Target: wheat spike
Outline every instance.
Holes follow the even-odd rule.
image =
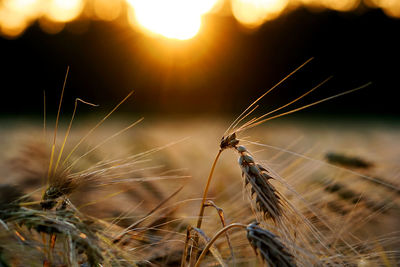
[[[239,164],[242,170],[242,175],[245,180],[245,184],[251,186],[251,197],[255,195],[255,199],[258,209],[263,213],[265,218],[271,218],[275,223],[282,214],[282,204],[278,193],[273,185],[268,180],[273,178],[261,164],[257,164],[244,146],[238,146],[239,142],[235,133],[232,134],[222,138],[220,145],[221,150],[232,148],[236,150],[239,154]]]
[[[259,164],[255,163],[254,159],[249,154],[244,146],[240,146],[235,149],[240,155],[239,160],[239,164],[242,170],[242,175],[245,180],[245,184],[251,186],[251,196],[256,196],[256,203],[259,210],[263,213],[266,218],[270,218],[275,221],[282,215],[282,207],[279,195],[275,188],[268,180],[273,178],[268,173],[266,169]]]
[[[260,227],[255,223],[254,223],[247,226],[247,238],[257,255],[260,255],[263,261],[267,263],[271,267],[290,267],[297,266],[294,260],[294,257],[274,234]]]

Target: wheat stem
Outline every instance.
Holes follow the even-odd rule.
[[[198,222],[197,220],[196,228],[201,228],[202,221],[204,212],[206,199],[208,192],[209,188],[212,178],[216,165],[217,162],[222,152],[222,150],[219,150],[216,156],[211,169],[208,177],[206,186],[203,195],[200,210],[198,217]]]
[[[201,229],[202,221],[204,213],[206,199],[211,182],[214,171],[218,160],[222,152],[222,149],[220,149],[217,154],[212,165],[207,181],[204,191],[202,199],[199,213],[197,221],[196,228]],[[194,238],[194,244],[197,244],[198,242],[198,238],[197,234]],[[196,245],[195,247],[194,245],[193,253],[194,257],[196,255],[197,251]]]
[[[205,203],[206,208],[207,207],[214,207],[220,219],[223,228],[224,227],[226,226],[226,223],[223,209],[217,206],[213,201],[209,200]],[[229,237],[228,233],[226,233],[227,244],[228,244],[230,250],[233,263],[234,266],[235,264],[235,260],[233,248]]]
[[[189,243],[191,236],[191,226],[188,226],[186,231],[186,235],[184,248],[181,263],[181,267],[184,267],[186,263],[186,259],[188,254]]]
[[[201,260],[204,258],[204,257],[215,241],[223,234],[227,231],[233,228],[242,228],[246,229],[247,227],[247,225],[239,223],[233,223],[223,228],[214,235],[207,244],[205,248],[204,248],[197,261],[196,262],[195,267],[201,266],[200,265]]]

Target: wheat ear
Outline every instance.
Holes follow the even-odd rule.
[[[254,223],[247,225],[239,223],[233,223],[226,226],[219,231],[210,239],[200,255],[194,267],[199,267],[202,260],[205,256],[214,243],[218,238],[229,230],[235,228],[239,228],[246,229],[247,233],[247,239],[257,255],[260,255],[262,261],[266,263],[271,267],[293,267],[297,266],[295,262],[294,257],[288,250],[285,246],[279,239],[279,238],[267,230],[262,228],[258,226],[258,223]]]
[[[222,139],[220,146],[223,151],[223,149],[234,148],[239,154],[239,164],[242,171],[242,175],[245,180],[245,184],[251,186],[251,196],[255,195],[255,199],[258,210],[262,212],[265,218],[271,218],[275,223],[282,214],[282,204],[278,193],[273,185],[268,180],[273,178],[261,164],[256,163],[248,151],[244,146],[238,146],[239,142],[234,133]]]
[[[245,184],[251,186],[251,196],[256,195],[256,200],[257,208],[263,213],[265,218],[270,218],[274,221],[277,221],[282,214],[282,204],[278,193],[273,185],[268,180],[274,178],[269,175],[267,170],[260,164],[256,164],[252,156],[250,156],[247,150],[244,146],[238,146],[236,149],[240,156],[239,159],[239,164],[242,170],[242,175],[245,180]]]
[[[271,267],[291,267],[296,266],[294,259],[294,257],[288,250],[281,242],[278,237],[273,234],[267,230],[260,227],[255,223],[254,223],[247,226],[247,238],[257,255],[260,255],[263,261],[267,263]]]

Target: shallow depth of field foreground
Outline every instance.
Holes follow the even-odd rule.
[[[67,140],[61,160],[56,162],[68,127],[67,119],[59,125],[57,146],[48,180],[49,158],[54,132],[48,129],[46,143],[41,122],[1,121],[5,127],[1,129],[0,266],[187,266],[196,264],[200,266],[336,266],[397,266],[400,262],[399,247],[400,193],[398,180],[399,138],[400,126],[381,122],[330,121],[314,119],[282,119],[257,126],[227,141],[216,166],[206,199],[202,223],[198,228],[198,217],[206,182],[215,156],[220,148],[221,137],[229,124],[229,118],[208,117],[173,119],[148,118],[122,133],[115,135],[137,118],[125,117],[108,121],[90,133],[97,123],[93,118],[76,121]],[[73,147],[89,133],[77,150]],[[74,148],[74,153],[62,164]]]

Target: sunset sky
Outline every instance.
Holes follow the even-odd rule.
[[[4,0],[0,2],[1,92],[1,114],[41,113],[43,102],[43,91],[46,91],[49,108],[56,105],[67,67],[70,66],[65,100],[72,104],[75,97],[108,106],[135,89],[134,99],[125,107],[127,111],[190,113],[237,112],[308,59],[314,57],[313,61],[293,77],[265,101],[266,106],[278,106],[284,104],[308,90],[329,76],[334,76],[330,82],[308,98],[303,104],[353,88],[368,82],[374,83],[366,89],[312,109],[308,112],[375,114],[399,115],[395,96],[398,86],[400,46],[397,36],[400,31],[400,5],[397,1],[383,0],[360,1],[356,0],[333,1],[329,0],[274,0],[188,1],[90,0]]]

